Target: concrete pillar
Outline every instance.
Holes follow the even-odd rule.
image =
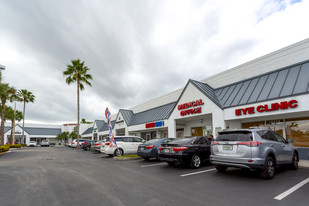
[[[212,114],[212,121],[213,133],[214,139],[218,134],[218,132],[223,131],[221,130],[226,129],[226,126],[224,118],[224,114],[222,110],[218,111],[217,111]]]
[[[171,138],[176,138],[176,121],[173,119],[169,119],[168,122],[168,137]]]
[[[129,132],[127,127],[125,127],[125,136],[129,136]]]
[[[160,134],[160,130],[156,130],[156,138],[161,138]]]

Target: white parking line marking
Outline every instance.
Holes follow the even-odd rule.
[[[309,183],[309,178],[308,178],[303,181],[299,183],[293,187],[279,195],[274,198],[274,199],[279,200],[281,200],[295,191],[306,184],[307,183]]]
[[[145,165],[141,166],[142,168],[147,167],[149,167],[161,165],[168,165],[165,163],[161,163],[157,164]]]
[[[206,170],[197,172],[191,173],[180,175],[182,177],[193,175],[199,174],[202,173],[210,172],[215,170],[217,169],[208,169],[210,170]]]

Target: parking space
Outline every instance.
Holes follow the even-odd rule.
[[[226,173],[218,173],[213,165],[205,165],[198,169],[191,169],[183,165],[169,166],[166,162],[141,160],[139,161],[129,162],[130,167],[142,168],[144,172],[148,173],[150,175],[162,175],[163,171],[165,176],[169,178],[185,184],[194,185],[198,186],[205,185],[205,187],[200,192],[212,193],[216,197],[220,197],[214,193],[224,194],[223,200],[236,202],[240,205],[243,204],[251,198],[255,199],[256,205],[262,204],[267,205],[289,205],[292,201],[295,205],[296,200],[298,205],[306,205],[309,199],[307,195],[306,195],[309,190],[309,168],[305,167],[301,167],[296,171],[291,170],[284,168],[278,168],[275,178],[271,180],[262,180],[258,172],[254,171],[250,171],[232,168],[229,168]]]
[[[2,194],[7,194],[6,198],[0,198],[6,205],[10,205],[7,199],[13,199],[17,201],[27,200],[26,205],[41,205],[36,202],[44,198],[56,197],[57,201],[53,201],[51,205],[95,205],[99,204],[108,205],[216,205],[259,205],[307,205],[309,199],[308,195],[309,187],[309,167],[301,167],[295,171],[282,168],[278,169],[276,176],[271,180],[260,179],[259,173],[238,169],[228,168],[227,173],[218,173],[213,165],[205,165],[197,169],[192,169],[184,165],[169,166],[167,163],[158,161],[147,161],[140,159],[122,161],[116,160],[104,154],[68,148],[27,148],[22,151],[14,151],[0,158],[0,175],[6,181],[10,181],[6,191],[1,190]],[[48,194],[40,191],[45,191],[48,187]],[[17,187],[19,192],[14,191]]]

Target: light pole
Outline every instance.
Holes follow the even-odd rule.
[[[2,76],[2,70],[5,70],[5,66],[1,65],[0,66],[0,82],[1,84]]]

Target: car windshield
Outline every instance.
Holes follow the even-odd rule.
[[[159,141],[161,140],[159,139],[152,139],[148,141],[144,144],[154,144],[158,142]]]
[[[216,139],[216,141],[251,141],[252,139],[252,133],[249,131],[230,131],[228,132],[219,132],[219,134]]]

